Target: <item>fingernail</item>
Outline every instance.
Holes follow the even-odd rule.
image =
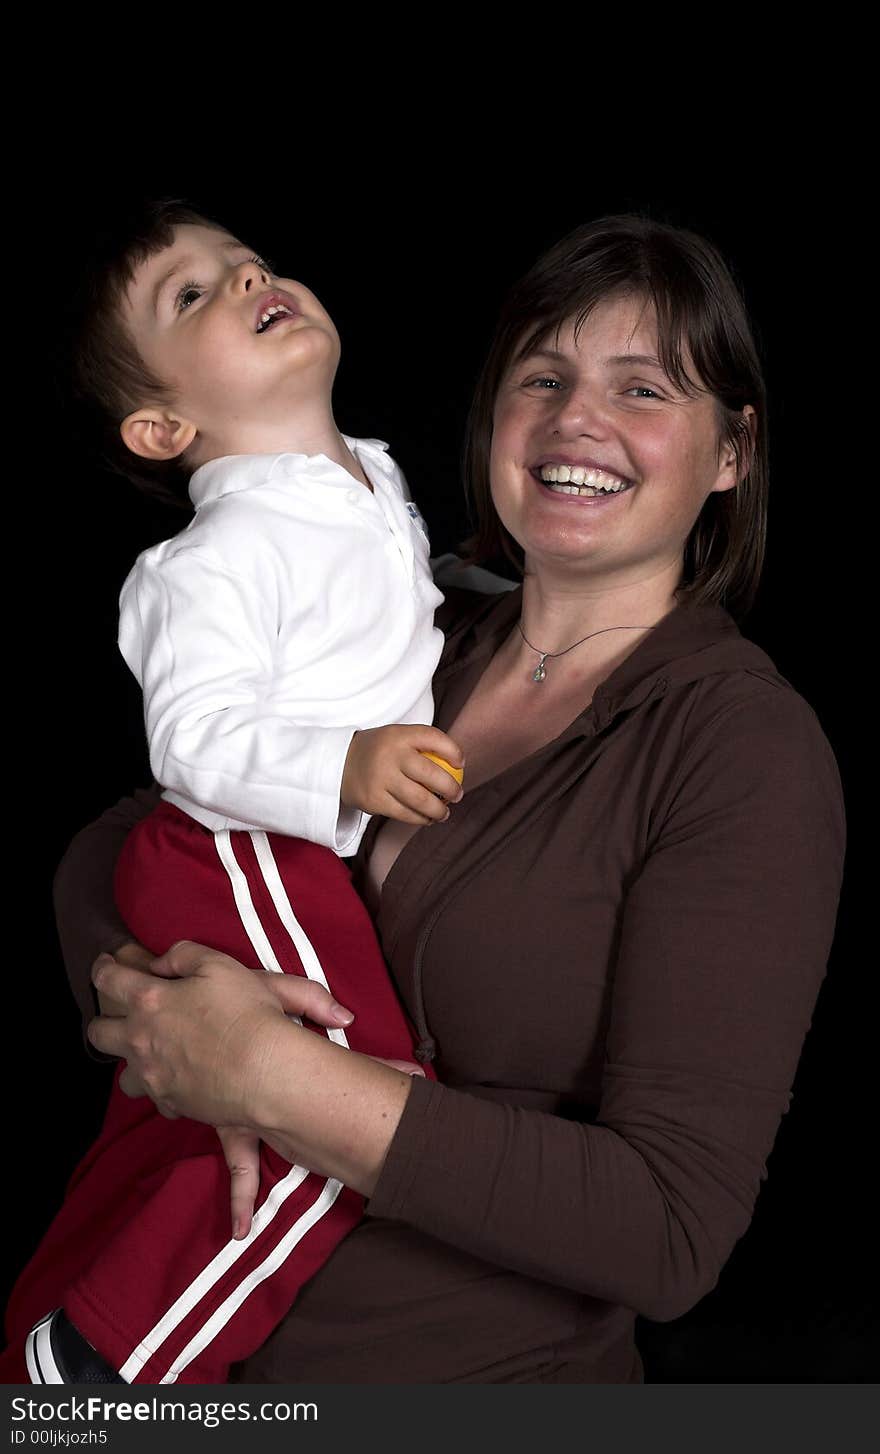
[[[425,1074],[424,1070],[418,1067],[408,1072],[411,1077],[416,1077],[416,1076],[424,1078]]]
[[[333,1003],[333,1016],[344,1024],[350,1024],[354,1018],[354,1014],[349,1010],[337,1002]]]

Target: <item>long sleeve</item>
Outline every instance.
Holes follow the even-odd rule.
[[[63,958],[72,991],[83,1017],[83,1029],[99,1010],[90,977],[91,966],[100,952],[112,953],[132,937],[116,908],[113,891],[113,877],[116,860],[130,829],[156,807],[160,799],[160,788],[154,784],[121,800],[83,828],[72,840],[56,871],[53,883],[53,894],[57,929]],[[87,1047],[94,1058],[107,1059],[93,1050],[87,1041]]]
[[[648,850],[626,896],[615,964],[598,1109],[593,1123],[582,1123],[481,1098],[475,1094],[416,1079],[368,1209],[371,1215],[396,1219],[499,1266],[624,1306],[658,1321],[680,1316],[713,1287],[728,1256],[748,1224],[791,1087],[833,939],[844,855],[844,809],[837,764],[812,710],[796,693],[772,688],[727,708],[701,727],[664,794]],[[548,1027],[547,1056],[553,1057],[553,1029]],[[572,944],[573,974],[579,945]]]
[[[156,781],[150,787],[123,798],[78,832],[70,844],[56,871],[53,888],[57,928],[63,958],[72,992],[83,1017],[83,1030],[97,1011],[97,1003],[90,977],[91,967],[98,953],[114,951],[131,937],[115,906],[112,883],[116,860],[128,833],[137,822],[155,808],[160,800],[161,788]],[[453,592],[453,597],[472,606],[473,592]],[[93,1058],[105,1059],[87,1041],[86,1048]]]
[[[355,726],[322,726],[297,720],[275,657],[281,622],[270,579],[255,581],[235,572],[211,550],[199,545],[165,551],[160,547],[142,555],[124,585],[120,603],[119,647],[142,688],[151,770],[175,803],[198,816],[200,807],[236,826],[261,828],[323,844],[340,853],[352,852],[366,820],[360,812],[340,807],[341,777]]]

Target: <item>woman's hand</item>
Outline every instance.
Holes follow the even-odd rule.
[[[116,1017],[101,1016],[90,1023],[87,1035],[96,1048],[128,1061],[119,1085],[130,1094],[147,1093],[165,1116],[185,1115],[216,1126],[244,1128],[263,1139],[288,1160],[342,1181],[369,1196],[409,1094],[410,1075],[333,1044],[286,1017],[293,1013],[327,1026],[349,1024],[354,1017],[319,985],[299,977],[250,971],[233,959],[185,940],[151,963],[149,973],[121,965],[108,955],[98,957],[92,982],[122,1013]]]
[[[147,972],[151,969],[155,956],[140,943],[133,940],[124,944],[114,952],[113,958],[120,964]],[[113,1000],[108,994],[97,991],[97,998],[101,1014],[111,1017],[116,1017],[123,1013],[122,1007]],[[99,960],[107,956],[98,956],[92,967],[93,972]]]
[[[246,1237],[250,1230],[260,1182],[260,1138],[245,1126],[221,1127],[216,1128],[230,1174],[230,1198],[233,1237],[238,1240]],[[371,1057],[410,1076],[424,1076],[424,1070],[414,1062]]]
[[[184,1115],[215,1125],[250,1124],[251,1102],[256,1096],[260,1073],[278,1031],[287,1024],[285,1014],[304,1016],[326,1027],[351,1024],[353,1013],[337,1003],[323,986],[303,978],[248,970],[230,957],[186,940],[139,968],[122,965],[116,957],[101,954],[95,962],[92,982],[113,1010],[90,1023],[87,1036],[96,1047],[128,1061],[119,1083],[127,1094],[148,1094],[167,1117]]]

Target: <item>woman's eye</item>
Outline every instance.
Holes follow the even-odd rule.
[[[653,399],[661,399],[660,395],[648,386],[633,386],[625,392],[635,394],[643,397],[649,397]]]
[[[553,388],[561,387],[559,380],[547,376],[543,376],[528,381],[529,386],[535,385],[542,386],[549,386]]]

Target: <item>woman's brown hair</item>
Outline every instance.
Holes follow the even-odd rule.
[[[676,593],[679,599],[720,603],[741,619],[750,610],[757,592],[765,552],[768,481],[766,394],[760,362],[742,295],[723,258],[711,243],[695,233],[638,215],[609,216],[578,227],[543,254],[507,295],[468,417],[464,445],[464,475],[477,530],[462,546],[470,565],[504,555],[522,572],[524,552],[498,518],[490,493],[489,463],[495,400],[506,371],[572,317],[577,331],[596,304],[613,295],[641,296],[656,309],[660,361],[675,386],[690,394],[706,391],[717,399],[720,421],[720,446],[734,449],[739,477],[736,488],[709,494],[685,544],[683,577]],[[755,409],[754,434],[741,413],[747,404]],[[699,382],[689,377],[683,359],[688,352]]]

